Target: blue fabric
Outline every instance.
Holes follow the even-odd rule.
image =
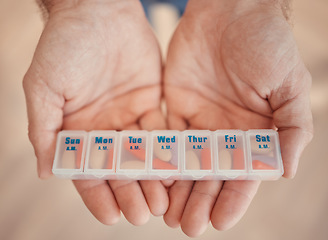
[[[179,12],[180,16],[184,13],[185,7],[188,1],[189,0],[140,0],[144,8],[144,10],[146,14],[147,18],[149,18],[148,9],[152,4],[157,3],[166,3],[171,4],[176,7]]]

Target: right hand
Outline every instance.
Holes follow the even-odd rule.
[[[139,1],[132,0],[128,1],[80,1],[59,1],[51,7],[50,14],[34,55],[31,65],[24,78],[23,84],[26,96],[29,124],[29,138],[34,148],[37,160],[39,178],[46,178],[50,176],[54,155],[57,132],[63,129],[77,129],[81,130],[110,129],[120,130],[127,129],[144,129],[148,130],[165,128],[165,122],[160,111],[161,83],[161,60],[160,51],[156,40],[149,26]],[[166,212],[168,205],[168,198],[166,189],[160,181],[114,181],[92,180],[78,180],[74,183],[84,202],[97,219],[105,224],[114,224],[120,219],[120,209],[131,224],[139,225],[145,223],[149,219],[149,211],[155,215],[162,215]]]

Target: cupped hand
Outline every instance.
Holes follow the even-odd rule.
[[[57,1],[51,8],[48,20],[39,42],[31,65],[24,78],[23,84],[26,96],[29,122],[29,137],[34,147],[37,158],[39,177],[44,178],[50,177],[54,154],[56,135],[61,129],[77,129],[81,130],[110,129],[120,130],[127,129],[144,129],[148,130],[165,128],[165,122],[160,111],[161,83],[161,57],[157,42],[145,18],[141,5],[138,1]],[[121,210],[129,222],[136,225],[143,224],[148,220],[150,212],[156,215],[163,215],[167,209],[168,201],[167,191],[160,181],[113,181],[79,180],[74,183],[84,202],[97,219],[106,224],[113,224],[119,220]]]
[[[284,16],[283,7],[271,1],[244,1],[212,0],[204,1],[190,0],[185,13],[180,22],[170,43],[164,77],[164,91],[168,115],[168,124],[170,129],[240,129],[245,130],[253,128],[277,128],[280,137],[281,149],[285,172],[284,177],[294,177],[301,153],[312,137],[312,117],[309,100],[311,78],[300,57],[289,25]],[[172,227],[180,226],[188,236],[197,236],[204,232],[210,220],[215,228],[221,230],[228,229],[238,222],[247,209],[259,186],[259,181],[176,181],[169,190],[170,207],[164,217],[167,224]]]

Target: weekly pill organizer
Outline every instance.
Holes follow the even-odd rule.
[[[275,180],[281,177],[283,173],[283,166],[281,157],[278,132],[271,130],[261,129],[244,131],[238,130],[219,130],[215,131],[199,130],[176,131],[172,130],[141,131],[93,131],[89,132],[81,131],[62,131],[58,133],[55,157],[53,165],[53,173],[59,177],[73,179],[124,179],[147,180],[163,179],[188,180]]]

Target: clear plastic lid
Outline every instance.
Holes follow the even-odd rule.
[[[53,173],[59,177],[78,179],[180,179],[207,180],[211,179],[232,180],[258,179],[265,180],[274,180],[283,175],[283,166],[280,151],[278,132],[271,130],[259,129],[246,131],[236,130],[218,130],[214,132],[206,130],[187,130],[182,132],[170,130],[144,131],[92,131],[88,133],[83,131],[63,131],[58,134],[56,154],[53,166]]]

